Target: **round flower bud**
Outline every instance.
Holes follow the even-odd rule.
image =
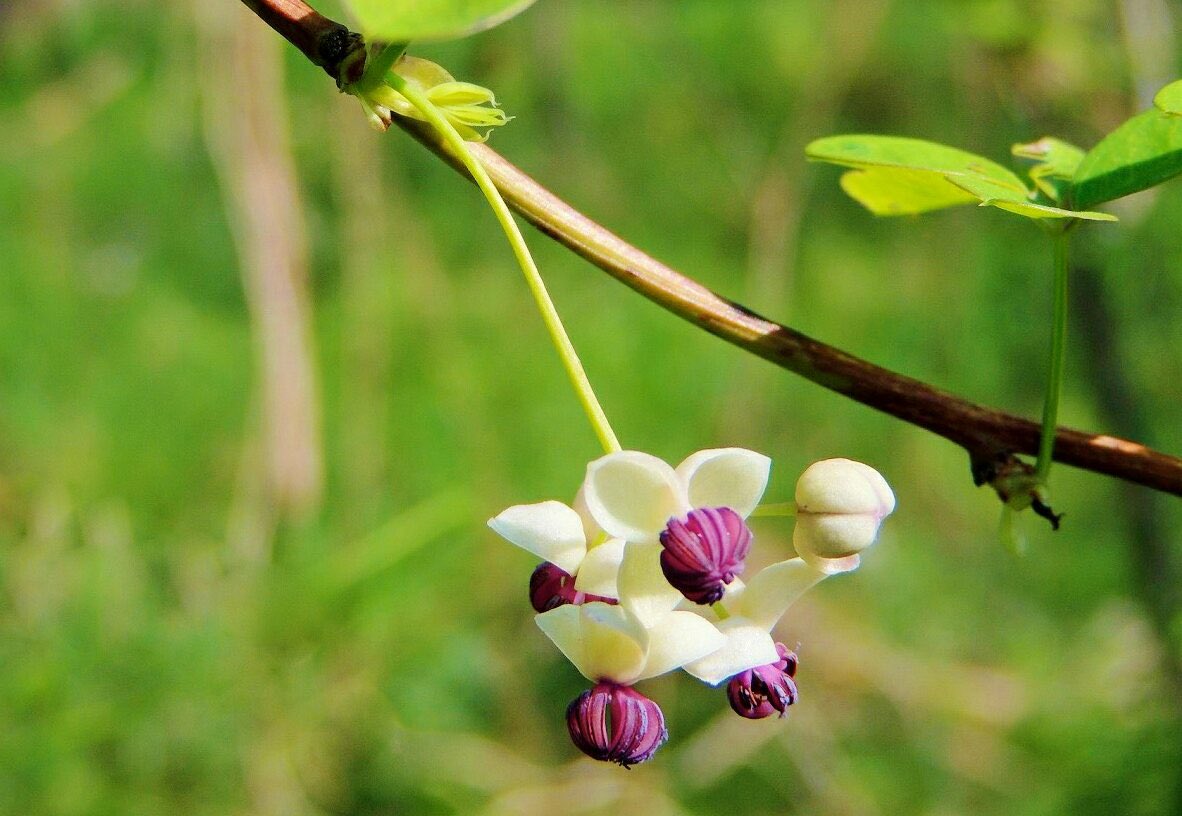
[[[856,568],[859,562],[858,554],[875,542],[881,521],[895,508],[895,498],[888,484],[876,470],[860,462],[840,458],[820,461],[807,468],[798,481],[796,489],[797,514],[793,540],[797,553],[812,566],[830,573],[841,572]]]
[[[714,604],[724,596],[726,588],[745,567],[744,560],[750,549],[751,534],[742,517],[730,507],[693,509],[684,519],[671,519],[659,536],[662,549],[659,562],[666,579],[688,599],[699,604]]]
[[[731,678],[727,686],[728,699],[733,710],[739,715],[749,719],[761,719],[776,713],[783,717],[788,707],[797,700],[797,690],[794,680],[798,662],[795,653],[789,650],[781,643],[777,642],[775,646],[780,658],[777,662],[749,669]]]
[[[565,604],[579,604],[596,601],[614,605],[618,603],[616,599],[580,592],[575,589],[575,578],[551,562],[541,562],[531,576],[529,590],[531,604],[536,612],[543,613]]]
[[[626,768],[647,761],[668,738],[662,711],[656,703],[630,687],[608,682],[600,682],[593,688],[584,692],[569,705],[567,711],[567,723],[572,742],[583,752],[596,760],[615,762]]]

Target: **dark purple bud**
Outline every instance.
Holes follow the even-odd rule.
[[[776,648],[780,656],[780,661],[747,670],[731,678],[726,689],[731,708],[741,716],[751,719],[761,719],[778,712],[781,717],[786,713],[786,709],[797,700],[797,689],[793,678],[798,664],[797,655],[777,641]]]
[[[583,752],[596,760],[615,762],[626,768],[647,761],[668,738],[663,715],[656,703],[630,687],[608,682],[600,682],[593,688],[584,692],[569,705],[567,711],[567,725],[573,743]]]
[[[744,569],[744,560],[750,548],[751,534],[742,517],[729,507],[693,509],[684,520],[672,518],[659,536],[663,549],[660,558],[663,573],[668,581],[688,599],[699,604],[714,604],[724,596],[726,586]]]
[[[550,562],[542,562],[535,570],[531,577],[529,589],[531,604],[538,613],[545,612],[565,604],[579,604],[596,601],[614,605],[618,603],[617,599],[584,593],[576,590],[574,577]]]

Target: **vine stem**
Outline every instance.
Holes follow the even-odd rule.
[[[539,230],[663,308],[693,324],[818,385],[938,435],[964,448],[973,462],[987,461],[1004,452],[1037,455],[1040,435],[1039,423],[973,402],[919,380],[876,365],[762,316],[744,305],[722,297],[695,280],[667,266],[571,206],[485,144],[470,146],[512,208]],[[1107,433],[1090,433],[1059,427],[1053,451],[1056,461],[1182,496],[1182,459]],[[469,180],[472,176],[449,145],[443,144],[434,129],[414,119],[395,117],[394,122]]]
[[[473,178],[491,207],[507,238],[525,277],[543,320],[577,395],[604,450],[609,453],[621,451],[621,446],[596,396],[579,357],[567,333],[556,308],[517,224],[496,186],[457,131],[423,92],[394,73],[388,73],[386,81],[416,107],[457,155]]]
[[[1045,484],[1052,464],[1063,375],[1066,341],[1068,298],[1068,257],[1070,224],[1056,233],[1053,238],[1054,300],[1051,344],[1047,384],[1035,475],[1039,484]]]
[[[869,362],[760,315],[745,306],[722,297],[652,257],[577,210],[484,144],[470,146],[511,207],[540,231],[663,308],[689,322],[818,385],[939,436],[965,449],[975,463],[1008,453],[1037,454],[1041,427],[1030,420],[985,406]],[[1182,497],[1182,458],[1109,434],[1058,428],[1052,453],[1062,463]],[[244,4],[341,84],[356,80],[361,72],[342,77],[340,50],[333,61],[322,58],[320,45],[342,43],[349,47],[361,47],[359,36],[318,14],[302,0],[243,0]],[[416,120],[398,117],[393,121],[468,180],[472,174],[456,152],[434,128]]]

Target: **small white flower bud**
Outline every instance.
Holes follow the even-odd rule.
[[[796,489],[797,514],[793,540],[797,552],[805,561],[819,569],[832,573],[852,570],[858,566],[860,553],[875,541],[881,521],[895,508],[895,498],[887,482],[876,470],[860,462],[840,458],[820,461],[807,468],[798,481]]]

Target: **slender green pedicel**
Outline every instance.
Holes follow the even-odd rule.
[[[436,128],[447,144],[468,169],[490,205],[508,239],[554,344],[589,420],[605,451],[609,453],[621,450],[620,444],[593,390],[589,380],[520,231],[507,206],[484,168],[468,148],[463,138],[426,95],[411,83],[391,72],[386,77],[387,82],[418,109],[426,121]]]

